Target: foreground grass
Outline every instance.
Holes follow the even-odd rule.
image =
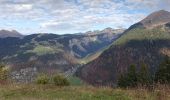
[[[144,89],[119,89],[103,88],[87,87],[83,86],[75,87],[77,86],[62,87],[58,87],[51,85],[18,85],[14,84],[16,85],[6,85],[0,86],[0,100],[170,100],[170,93],[169,89],[164,90],[162,89],[153,91],[155,92],[150,92]]]

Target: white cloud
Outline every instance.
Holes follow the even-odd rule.
[[[122,26],[122,27],[126,27],[144,18],[145,16],[153,11],[163,9],[170,10],[170,1],[168,0],[124,0],[126,1],[118,0],[0,0],[0,26],[5,25],[5,23],[3,22],[7,22],[11,24],[5,27],[10,27],[21,29],[22,32],[28,31],[30,28],[29,32],[40,32],[38,31],[44,32],[42,31],[49,32],[56,32],[58,31],[63,32],[61,31],[66,32],[66,29],[68,32],[77,31],[85,31],[94,29],[99,28],[111,27],[116,28]],[[29,22],[29,26],[24,24]],[[21,21],[25,21],[26,22],[24,23],[20,23]],[[16,24],[18,21],[21,25]],[[32,25],[35,24],[39,26]]]
[[[24,10],[25,11],[32,10],[32,5],[28,4],[22,4],[20,5],[16,5],[12,8],[15,9],[17,11],[23,11]]]

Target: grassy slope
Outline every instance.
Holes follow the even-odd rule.
[[[100,50],[95,53],[90,55],[88,55],[85,57],[81,59],[79,59],[79,63],[82,64],[86,64],[91,61],[97,58],[103,51],[104,50]]]
[[[111,45],[107,46],[99,50],[92,54],[90,54],[85,57],[81,59],[78,59],[78,62],[81,64],[86,64],[94,60],[100,56],[103,52],[105,50],[109,48],[110,46]]]
[[[53,49],[49,47],[38,46],[36,47],[31,51],[29,51],[37,54],[37,55],[41,55],[49,53],[54,53],[54,50]]]
[[[131,40],[142,40],[146,39],[150,40],[163,39],[170,39],[170,35],[168,31],[167,30],[166,31],[164,27],[156,27],[158,28],[150,29],[145,29],[139,28],[133,29],[126,33],[124,35],[114,42],[114,45],[120,45],[125,43]]]
[[[58,87],[50,85],[43,85],[45,86],[37,85],[8,85],[2,86],[1,84],[0,89],[0,99],[3,100],[168,100],[169,97],[170,99],[170,93],[168,89],[166,87],[166,91],[162,90],[158,90],[154,92],[150,92],[144,89],[145,90],[137,89],[126,89],[128,90],[123,89],[119,89],[103,88],[85,87],[78,87],[74,86],[66,87]]]

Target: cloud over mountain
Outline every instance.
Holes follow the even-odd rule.
[[[0,0],[0,21],[1,21],[0,25],[2,28],[9,29],[14,29],[21,30],[22,33],[43,32],[50,32],[67,33],[71,33],[90,30],[98,29],[106,27],[111,27],[116,28],[123,27],[127,27],[132,24],[136,22],[137,22],[143,18],[149,13],[153,11],[161,9],[170,10],[169,6],[170,2],[170,1],[166,0]]]

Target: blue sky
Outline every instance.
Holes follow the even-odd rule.
[[[58,34],[71,33],[76,33],[88,31],[93,30],[101,30],[107,27],[111,27],[116,29],[119,28],[127,28],[131,25],[141,20],[145,17],[151,12],[163,9],[169,11],[170,11],[170,0],[0,0],[0,29],[12,30],[16,30],[23,34],[42,33],[54,33]]]

